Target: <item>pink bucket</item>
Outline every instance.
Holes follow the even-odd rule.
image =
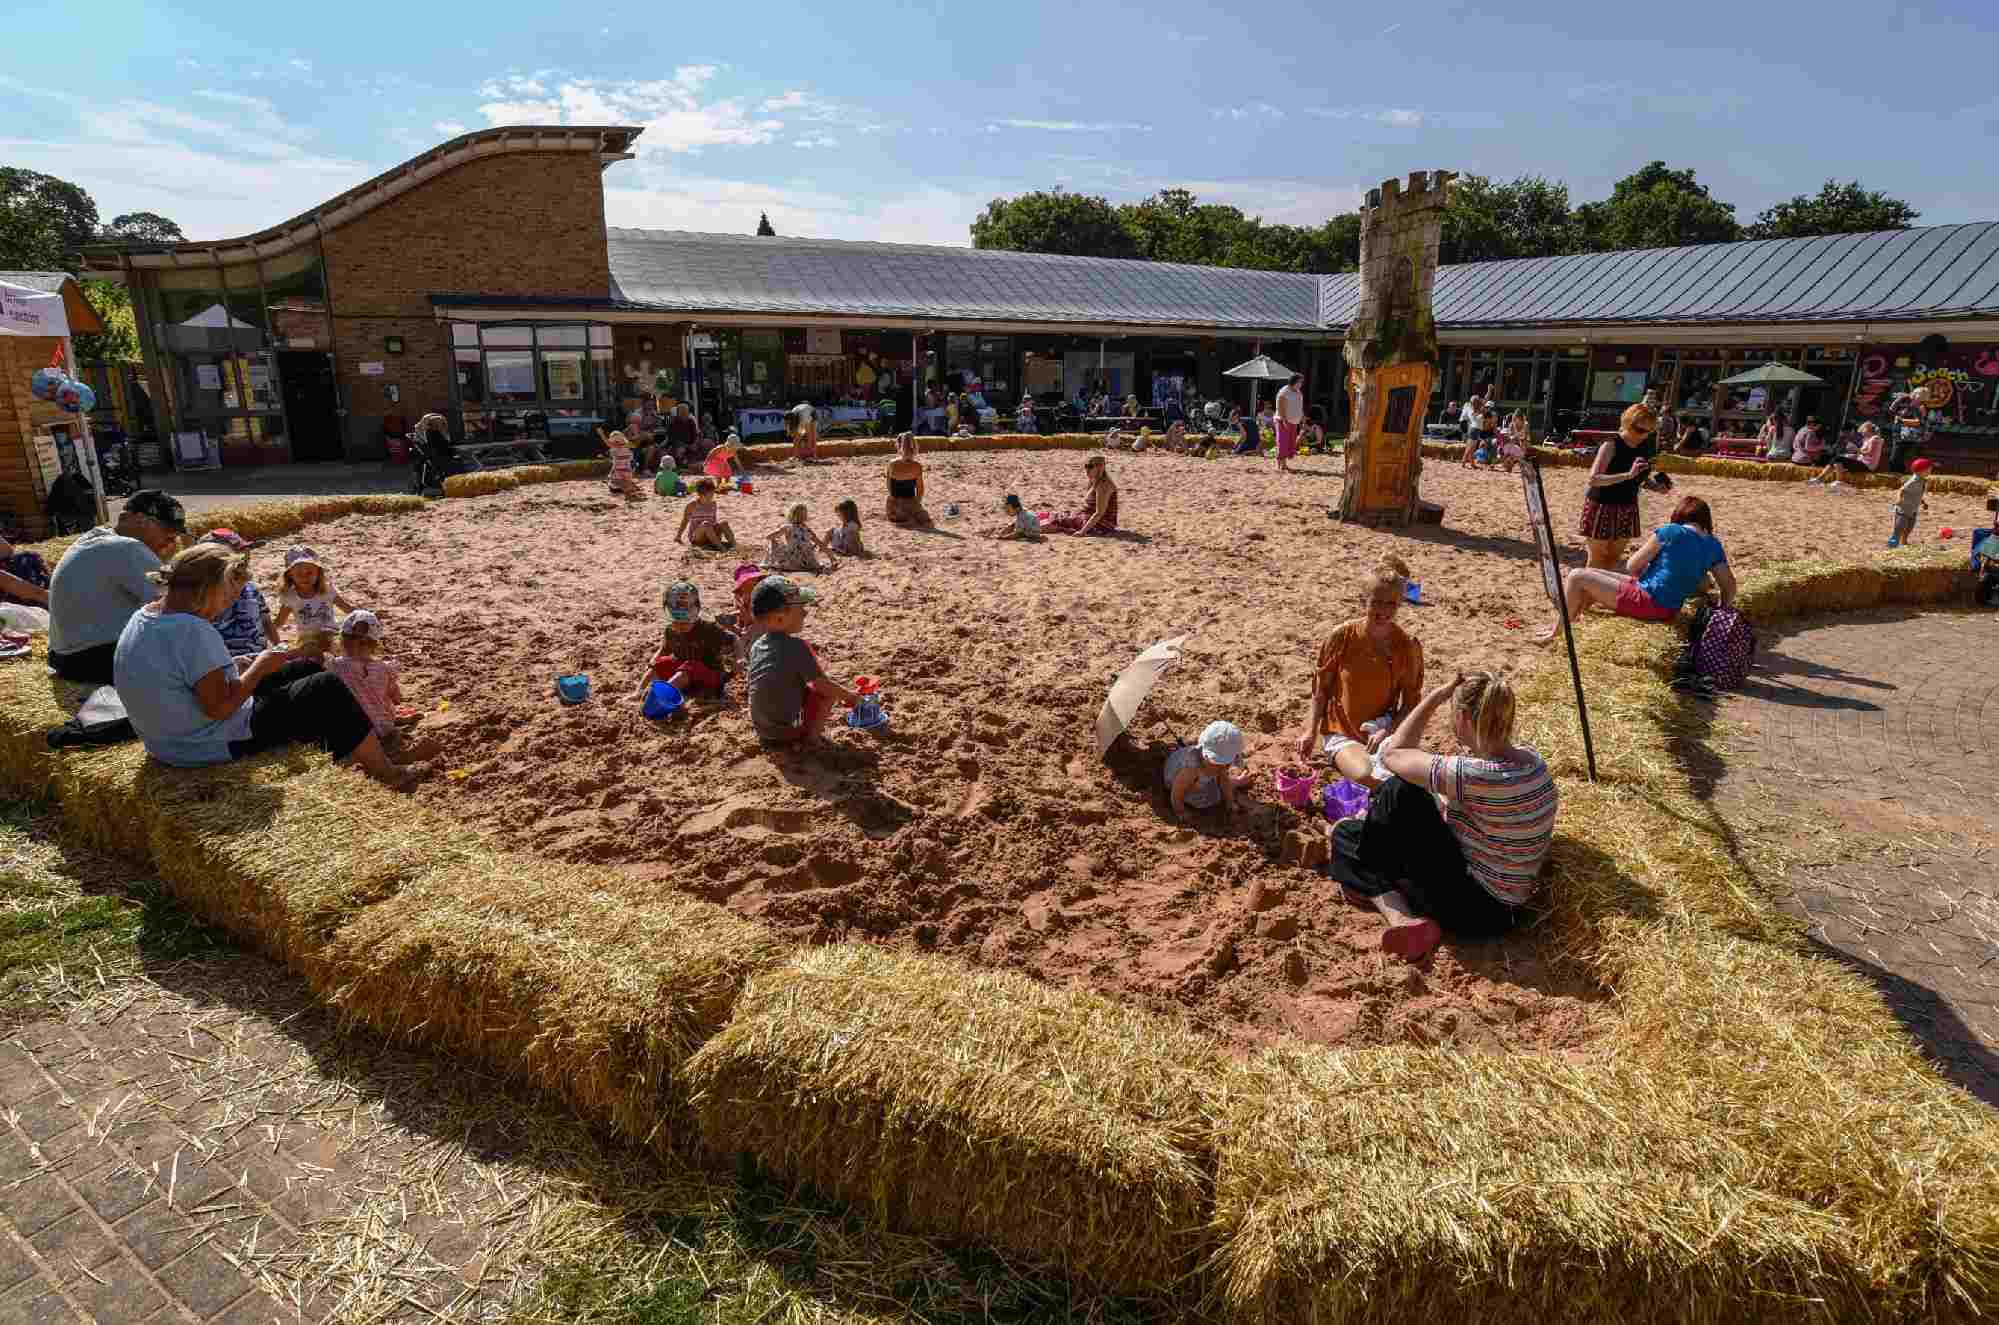
[[[1278,769],[1272,774],[1278,797],[1283,803],[1301,808],[1309,807],[1315,798],[1317,778],[1309,771],[1302,772],[1292,769]]]

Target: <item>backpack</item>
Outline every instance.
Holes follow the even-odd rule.
[[[1734,608],[1703,609],[1696,621],[1696,632],[1691,647],[1696,672],[1718,689],[1736,689],[1745,682],[1755,652],[1756,635],[1747,618]]]

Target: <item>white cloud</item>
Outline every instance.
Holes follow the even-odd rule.
[[[1003,118],[988,122],[988,130],[1002,128],[1055,132],[1093,133],[1127,131],[1149,131],[1151,126],[1143,123],[1098,121],[1094,122],[1013,118]]]
[[[713,65],[680,66],[669,79],[607,82],[589,78],[565,79],[550,89],[541,76],[488,81],[479,91],[489,99],[477,108],[489,125],[530,123],[567,124],[639,124],[646,130],[637,145],[639,153],[698,153],[708,147],[760,145],[774,141],[785,128],[785,120],[754,112],[739,98],[704,99],[704,87],[718,72]]]
[[[193,95],[208,101],[233,108],[260,131],[284,139],[295,139],[300,136],[298,131],[287,123],[267,98],[211,89],[198,89]],[[189,117],[181,117],[185,126],[209,132],[228,132],[213,121],[193,122]],[[162,109],[163,116],[173,114]]]
[[[1383,39],[1402,28],[1403,24],[1398,22],[1386,27],[1375,35],[1377,40]]]
[[[1213,113],[1216,118],[1224,118],[1239,122],[1251,119],[1265,120],[1273,122],[1282,121],[1286,116],[1284,111],[1278,107],[1266,102],[1257,102],[1242,106],[1216,108]]]
[[[468,130],[468,126],[460,121],[452,120],[437,121],[431,126],[439,136],[446,138],[452,138],[465,134]]]
[[[760,103],[760,110],[771,113],[780,113],[804,108],[810,102],[807,94],[801,89],[792,89],[777,97],[766,99]]]
[[[606,177],[606,215],[611,226],[753,234],[760,213],[767,213],[778,233],[785,236],[969,246],[969,226],[994,194],[992,190],[969,192],[930,186],[884,195],[844,189],[830,190],[804,180],[760,182],[687,175],[671,171],[647,172],[642,185],[616,181],[620,166]]]
[[[1442,111],[1404,107],[1306,107],[1305,113],[1320,118],[1344,121],[1358,121],[1405,129],[1424,128],[1485,129],[1499,128],[1501,121],[1497,114],[1487,111]]]
[[[794,140],[793,146],[810,149],[834,147],[838,145],[838,139],[824,134],[816,136],[807,136]]]
[[[300,73],[311,73],[313,68],[311,62],[301,58],[293,58],[287,61],[288,67]]]

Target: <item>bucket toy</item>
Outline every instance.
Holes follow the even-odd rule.
[[[555,690],[559,699],[564,703],[572,705],[582,703],[589,695],[589,681],[586,674],[574,674],[560,675],[555,678]]]
[[[1318,780],[1309,770],[1279,769],[1273,772],[1274,784],[1280,801],[1285,804],[1304,809],[1313,802]]]
[[[656,679],[649,684],[643,703],[642,712],[644,717],[650,720],[661,720],[672,716],[683,708],[686,697],[668,681]]]
[[[737,488],[738,492],[746,495],[754,493],[754,486],[752,480],[745,478],[741,478],[737,480]]]
[[[890,717],[883,707],[881,698],[878,693],[864,695],[848,714],[846,721],[851,728],[858,730],[869,730],[881,727],[888,723]]]
[[[1322,791],[1322,806],[1325,817],[1331,821],[1354,816],[1363,816],[1368,812],[1371,796],[1369,789],[1346,778],[1342,778],[1334,782],[1326,784]]]
[[[1421,595],[1421,581],[1411,580],[1406,583],[1404,597],[1408,603],[1420,605],[1424,602]]]

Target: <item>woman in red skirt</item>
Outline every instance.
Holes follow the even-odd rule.
[[[1601,444],[1586,484],[1586,496],[1579,531],[1589,547],[1588,566],[1594,569],[1619,568],[1626,548],[1639,532],[1639,489],[1648,469],[1658,419],[1643,403],[1632,406],[1621,416],[1619,438]]]

